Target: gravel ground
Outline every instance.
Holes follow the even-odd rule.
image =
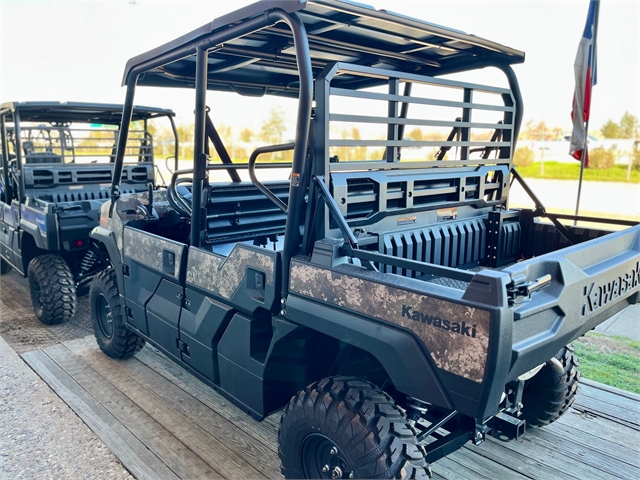
[[[58,396],[27,366],[17,354],[92,333],[87,297],[80,298],[78,311],[71,322],[62,325],[48,326],[41,324],[34,315],[29,294],[27,281],[14,271],[0,279],[0,479],[129,479],[133,478],[106,446]]]
[[[73,412],[18,356],[0,336],[0,478],[13,479],[87,479],[91,478],[112,479],[133,479],[119,461],[102,442]]]

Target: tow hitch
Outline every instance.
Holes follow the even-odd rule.
[[[526,421],[508,413],[504,412],[500,412],[492,418],[490,423],[492,428],[492,435],[499,439],[507,441],[513,439],[518,440],[525,433],[526,425]]]

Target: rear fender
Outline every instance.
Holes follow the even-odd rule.
[[[380,324],[298,296],[289,294],[286,304],[286,315],[287,319],[328,336],[341,340],[370,354],[377,359],[386,371],[397,390],[403,393],[429,402],[445,409],[453,409],[452,403],[443,389],[430,364],[425,357],[416,339],[409,333],[391,328],[383,328]]]

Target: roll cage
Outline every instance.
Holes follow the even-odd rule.
[[[388,126],[386,139],[376,142],[386,150],[382,162],[366,162],[365,169],[397,170],[400,148],[416,146],[403,138],[408,105],[416,102],[410,96],[412,83],[426,82],[446,87],[455,86],[435,77],[485,67],[495,67],[504,71],[510,90],[492,89],[503,99],[504,123],[495,126],[500,134],[476,146],[469,133],[480,124],[472,122],[470,113],[476,105],[471,95],[474,90],[486,90],[484,86],[456,83],[464,95],[462,101],[449,104],[464,113],[459,121],[445,123],[461,133],[446,142],[436,142],[443,148],[460,148],[462,165],[471,165],[469,155],[475,147],[495,149],[509,173],[511,157],[522,119],[522,100],[517,80],[510,65],[524,62],[524,53],[478,37],[401,15],[346,1],[330,0],[263,0],[223,16],[175,40],[130,60],[125,68],[123,83],[127,88],[111,192],[112,204],[118,198],[125,146],[132,114],[136,85],[195,88],[195,116],[193,188],[190,243],[199,247],[203,241],[206,200],[202,194],[207,183],[208,145],[209,132],[206,99],[207,90],[234,92],[244,95],[274,95],[298,98],[296,129],[282,260],[286,266],[297,253],[310,255],[314,238],[321,238],[332,226],[327,217],[319,231],[313,231],[308,207],[305,219],[303,208],[306,201],[312,202],[328,189],[324,183],[332,171],[363,168],[345,164],[330,167],[328,122],[332,119],[328,107],[328,97],[333,93],[351,94],[375,87],[388,86],[388,92],[377,98],[388,103],[388,115],[381,120],[359,119],[369,123],[382,122]],[[348,240],[354,240],[343,220],[341,224],[338,205],[330,205],[328,210],[338,217],[338,228]],[[285,267],[282,282],[282,295],[288,292],[289,272]],[[412,168],[443,167],[440,162],[421,162]],[[314,150],[309,154],[310,131],[315,138]],[[325,202],[335,202],[331,196],[324,195]],[[399,92],[401,81],[405,86],[404,95]],[[220,154],[221,143],[213,141]],[[235,168],[228,167],[231,176]]]
[[[98,153],[104,154],[105,147],[96,142],[83,146],[78,152],[70,133],[69,125],[74,124],[97,124],[110,127],[101,129],[92,128],[90,131],[107,133],[110,140],[109,144],[114,143],[118,136],[118,128],[122,119],[122,105],[75,102],[8,102],[0,104],[0,135],[2,156],[2,172],[3,198],[5,203],[10,204],[12,198],[17,198],[21,204],[26,196],[24,175],[27,152],[42,157],[38,163],[47,163],[50,157],[55,157],[55,163],[68,163],[82,157],[90,158]],[[143,128],[135,142],[139,150],[137,155],[138,161],[145,161],[152,158],[149,149],[152,145],[147,129],[147,121],[165,116],[169,120],[175,139],[175,168],[177,169],[178,136],[174,120],[175,113],[171,110],[152,107],[134,106],[130,121],[143,121]],[[40,146],[34,141],[38,135],[46,137]],[[111,153],[111,162],[115,162],[115,152],[107,151],[106,156]],[[15,161],[14,168],[10,168],[11,160]]]

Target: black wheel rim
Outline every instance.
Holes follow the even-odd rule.
[[[101,332],[107,338],[111,338],[113,334],[113,318],[111,309],[104,295],[99,294],[96,301],[96,313]]]
[[[347,479],[356,478],[355,473],[349,464],[344,454],[337,446],[334,442],[324,435],[319,433],[314,433],[307,436],[303,441],[301,447],[301,462],[305,478],[326,479]]]

